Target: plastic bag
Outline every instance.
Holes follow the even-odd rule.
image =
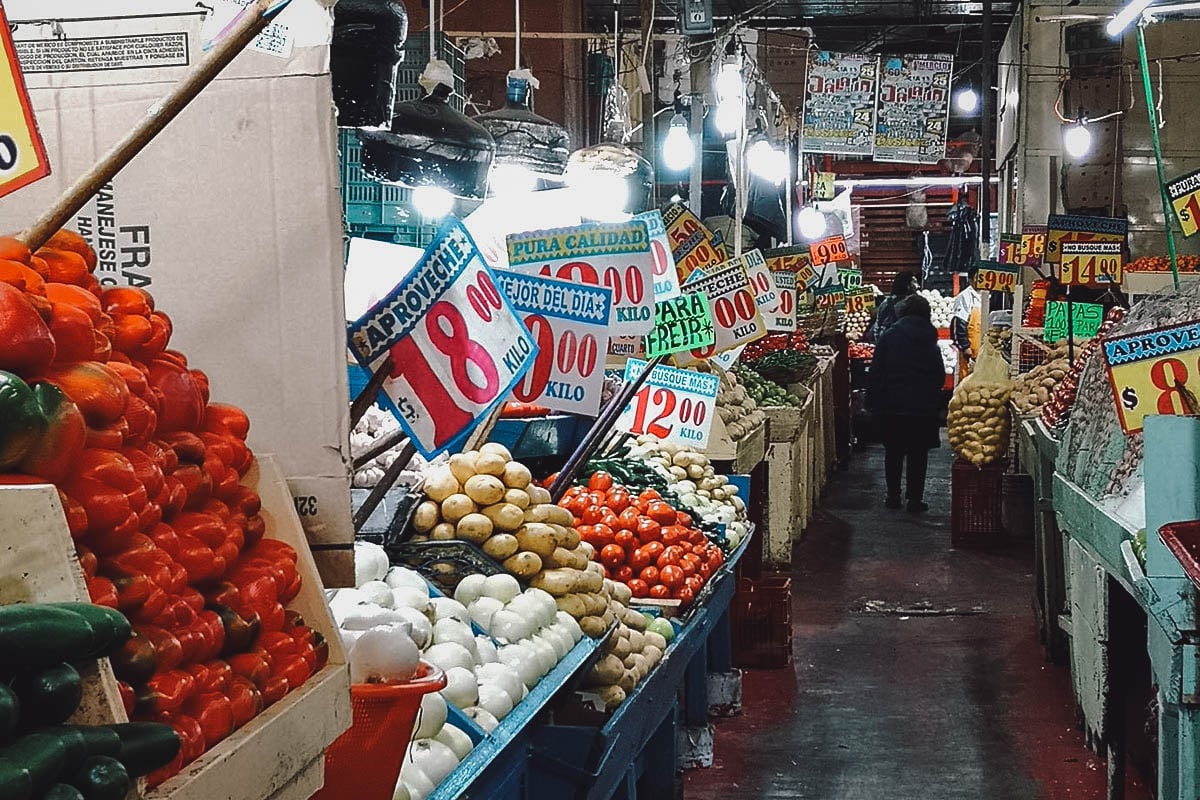
[[[1011,431],[1011,418],[1008,406],[1012,388],[1008,365],[998,351],[989,343],[985,343],[976,362],[974,370],[955,390],[949,405],[947,420],[948,437],[954,452],[977,467],[994,463],[1006,457]]]

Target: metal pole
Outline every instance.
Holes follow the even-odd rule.
[[[522,40],[521,33],[521,0],[515,0],[515,24],[514,28],[515,36],[514,50],[515,64],[514,70],[521,70],[521,44]]]
[[[693,64],[692,71],[692,92],[689,119],[689,133],[694,155],[689,178],[689,193],[687,205],[692,212],[700,217],[702,210],[702,191],[704,154],[703,143],[704,119],[704,95],[694,91],[697,84],[698,67]]]
[[[990,181],[994,156],[993,130],[994,108],[992,87],[993,83],[992,0],[982,0],[982,29],[983,43],[982,84],[981,88],[982,104],[981,136],[982,140],[981,154],[982,158],[981,171],[982,182],[979,199],[981,243],[987,245],[987,251],[980,254],[986,258],[991,258],[991,196]]]
[[[1155,155],[1157,174],[1164,216],[1164,223],[1166,232],[1170,263],[1175,291],[1180,291],[1180,283],[1176,251],[1172,227],[1172,207],[1166,188],[1162,152],[1157,114],[1153,98],[1144,33],[1145,19],[1137,24],[1137,42],[1145,97],[1152,141]]]
[[[657,146],[656,100],[653,76],[655,72],[653,53],[654,8],[655,0],[641,0],[640,5],[641,29],[642,71],[645,77],[641,102],[643,157],[652,164],[656,164]],[[657,181],[652,187],[651,208],[657,207]]]

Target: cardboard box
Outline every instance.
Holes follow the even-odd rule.
[[[144,286],[176,323],[172,344],[210,376],[214,400],[244,407],[251,419],[250,445],[259,452],[277,454],[328,586],[353,581],[348,452],[349,423],[343,309],[343,251],[334,111],[328,65],[329,13],[313,0],[294,0],[261,48],[243,53],[71,222],[97,249],[101,263],[97,275],[104,284]],[[9,0],[5,4],[53,169],[53,175],[0,201],[0,231],[23,229],[84,171],[92,166],[204,53],[203,8],[185,0]],[[214,2],[226,20],[238,10],[226,0]]]

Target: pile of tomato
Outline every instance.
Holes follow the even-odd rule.
[[[595,548],[595,559],[603,565],[607,578],[626,584],[635,598],[677,599],[685,606],[691,603],[710,577],[724,562],[724,553],[694,526],[691,516],[666,502],[658,491],[650,488],[637,494],[614,481],[610,473],[599,471],[590,476],[588,485],[570,488],[559,504],[573,513],[578,534]]]
[[[1160,255],[1156,256],[1144,256],[1135,260],[1125,267],[1126,272],[1166,272],[1170,270],[1170,261],[1168,256]],[[1179,255],[1177,259],[1177,267],[1179,272],[1194,273],[1200,268],[1200,257],[1192,255]]]

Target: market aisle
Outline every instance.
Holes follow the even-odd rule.
[[[717,723],[715,767],[688,772],[685,798],[803,798],[809,800],[933,800],[937,798],[1002,800],[1104,797],[1104,764],[1087,751],[1076,728],[1068,672],[1044,662],[1032,614],[1032,558],[1028,547],[1002,554],[949,550],[949,450],[932,453],[928,499],[934,511],[921,517],[882,508],[882,450],[875,446],[856,457],[849,472],[836,475],[821,513],[797,551],[793,604],[794,658],[793,669],[747,672],[742,716]],[[1131,782],[1130,800],[1150,796]],[[902,613],[927,604],[927,617]]]

